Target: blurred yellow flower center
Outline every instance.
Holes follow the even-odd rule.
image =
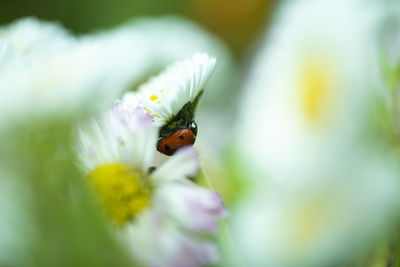
[[[328,194],[309,199],[303,200],[299,200],[299,202],[289,209],[287,221],[290,230],[287,233],[287,245],[293,255],[300,255],[310,248],[318,238],[322,231],[327,231],[329,227],[329,223],[333,221],[332,214],[332,204]]]
[[[120,225],[132,219],[136,215],[144,209],[149,206],[150,202],[151,192],[149,182],[149,177],[141,171],[132,168],[124,164],[116,163],[112,163],[99,166],[90,173],[89,177],[95,193],[104,209],[114,222]]]
[[[320,124],[324,120],[331,96],[333,88],[333,77],[331,68],[321,60],[310,59],[301,66],[300,77],[300,103],[302,111],[307,121],[312,124]]]

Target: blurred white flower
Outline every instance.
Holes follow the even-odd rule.
[[[153,120],[156,126],[160,127],[168,123],[176,116],[186,103],[191,102],[193,103],[197,97],[201,94],[214,69],[216,60],[205,53],[196,53],[190,58],[173,64],[160,74],[152,78],[146,83],[142,85],[138,88],[138,92],[130,92],[124,95],[123,101],[127,104],[132,105],[141,105],[147,111],[154,116]]]
[[[308,173],[314,182],[308,184],[270,185],[267,189],[263,188],[254,189],[249,197],[234,212],[234,221],[233,230],[236,234],[238,250],[242,252],[245,260],[250,266],[329,266],[355,260],[355,256],[374,247],[372,242],[384,237],[394,229],[398,216],[400,188],[398,178],[398,168],[393,168],[394,164],[385,158],[371,157],[363,158],[353,154],[353,159],[339,161],[323,170]],[[297,179],[305,179],[298,175]]]
[[[111,103],[118,94],[127,89],[134,80],[138,79],[148,66],[145,58],[149,55],[141,51],[143,47],[137,46],[135,51],[131,48],[144,38],[142,35],[134,32],[124,35],[111,34],[95,35],[77,39],[70,36],[60,26],[31,19],[26,19],[15,23],[2,30],[6,48],[0,75],[1,90],[3,94],[1,99],[2,113],[0,120],[12,120],[40,115],[50,117],[97,107],[103,107]]]
[[[77,40],[65,29],[60,25],[56,23],[52,23],[42,22],[34,18],[26,18],[17,21],[5,27],[0,27],[0,39],[3,43],[2,54],[3,64],[7,63],[7,68],[26,67],[32,64],[45,60],[49,57],[62,52],[70,48]]]
[[[372,124],[375,108],[373,104],[374,97],[380,97],[383,82],[380,74],[376,36],[379,21],[382,16],[381,10],[363,9],[361,1],[322,1],[284,1],[277,21],[260,52],[245,84],[245,96],[242,104],[237,151],[242,170],[249,184],[248,194],[239,207],[232,221],[234,238],[245,262],[252,266],[335,266],[354,259],[356,255],[363,256],[366,250],[371,248],[378,237],[386,237],[398,216],[400,185],[398,178],[399,169],[382,148],[377,148],[379,140],[371,139]]]
[[[333,151],[344,153],[364,141],[361,136],[369,117],[365,114],[375,89],[379,86],[378,66],[374,35],[371,29],[376,16],[370,12],[363,12],[358,1],[339,1],[286,1],[281,10],[276,23],[257,57],[248,79],[244,86],[245,91],[239,128],[239,146],[244,159],[248,158],[252,167],[262,170],[268,169],[274,176],[275,172],[290,172],[295,173],[315,166],[315,160],[330,162]]]
[[[191,55],[196,50],[206,50],[220,54],[225,54],[223,46],[216,40],[196,26],[184,20],[173,18],[163,18],[158,20],[144,19],[128,23],[112,31],[77,37],[72,36],[58,24],[39,21],[35,19],[23,19],[0,29],[0,89],[3,94],[0,101],[2,109],[0,121],[13,121],[39,115],[45,117],[62,115],[85,110],[103,110],[125,91],[130,89],[146,76],[179,58]],[[163,30],[165,26],[178,38],[165,38],[161,46],[157,40],[164,34]],[[180,46],[185,43],[185,50]]]
[[[180,262],[190,261],[193,267],[215,262],[218,257],[217,249],[211,238],[216,232],[218,221],[225,212],[220,198],[216,193],[194,185],[186,177],[195,175],[199,166],[198,157],[193,148],[188,147],[178,151],[170,160],[150,172],[158,131],[151,121],[152,117],[139,106],[133,111],[122,103],[117,103],[102,119],[99,124],[95,119],[86,129],[81,129],[79,135],[80,144],[78,150],[80,160],[88,175],[88,179],[101,205],[116,224],[121,226],[120,231],[131,249],[134,259],[145,265],[177,266]]]

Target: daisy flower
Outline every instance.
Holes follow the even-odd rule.
[[[193,143],[197,134],[197,126],[194,120],[196,107],[204,89],[206,83],[213,72],[216,60],[205,53],[196,53],[190,58],[176,63],[170,66],[162,73],[152,78],[146,83],[140,86],[135,93],[131,92],[126,94],[123,99],[126,104],[134,106],[139,105],[143,107],[147,112],[153,116],[153,121],[156,126],[160,127],[160,138],[163,139],[175,134],[180,131],[178,134],[182,141],[179,140],[171,145],[158,142],[157,149],[164,154],[171,155],[180,147],[184,145],[189,145]],[[188,138],[185,138],[184,131],[188,132]]]
[[[374,37],[373,27],[377,15],[362,9],[359,1],[288,1],[282,6],[276,22],[257,57],[245,85],[239,128],[239,147],[244,158],[251,158],[251,168],[265,169],[266,161],[270,172],[295,172],[315,167],[315,160],[330,162],[332,153],[344,153],[355,145],[363,146],[364,138],[360,138],[367,133],[371,100],[381,83]]]
[[[233,211],[232,228],[238,248],[249,266],[336,266],[355,261],[377,246],[378,241],[389,237],[399,218],[399,205],[398,196],[400,192],[400,184],[398,180],[398,169],[393,162],[386,157],[380,157],[371,153],[371,156],[365,157],[355,154],[349,159],[338,161],[333,165],[308,173],[310,183],[285,185],[279,184],[269,184],[267,189],[260,184],[244,199],[239,207]],[[296,178],[300,180],[307,180],[299,174]]]
[[[137,51],[132,53],[132,48],[138,40],[142,40],[143,36],[134,33],[128,34],[99,34],[76,37],[72,36],[57,23],[43,22],[33,19],[23,19],[0,29],[2,56],[0,75],[0,86],[3,94],[0,101],[3,110],[0,119],[10,122],[18,121],[26,118],[28,113],[30,118],[37,116],[44,117],[71,115],[81,111],[101,109],[110,104],[109,100],[114,98],[123,91],[128,89],[132,82],[140,77],[149,65],[139,46]],[[102,95],[93,101],[95,95]]]
[[[131,250],[134,260],[144,265],[157,266],[200,266],[218,261],[218,252],[216,246],[212,240],[212,236],[216,233],[218,221],[225,213],[220,197],[216,193],[192,184],[186,177],[195,175],[199,166],[198,157],[194,149],[190,147],[181,149],[171,158],[162,165],[154,169],[152,164],[154,148],[157,138],[157,129],[152,122],[152,116],[139,107],[132,110],[119,101],[100,121],[93,120],[86,128],[81,128],[79,132],[79,145],[78,154],[81,164],[87,175],[88,181],[98,202],[108,216],[115,224],[124,241]]]
[[[43,60],[51,56],[65,51],[71,47],[76,42],[76,38],[66,29],[57,23],[43,22],[35,18],[23,18],[7,26],[0,27],[0,40],[2,40],[4,45],[0,52],[0,58],[8,62],[7,68],[18,67],[25,67]]]
[[[257,58],[245,87],[245,96],[242,104],[238,152],[241,171],[247,175],[242,178],[250,182],[247,193],[232,219],[233,236],[247,266],[334,266],[352,263],[375,245],[378,239],[387,237],[398,216],[400,184],[397,178],[399,171],[394,162],[383,148],[377,149],[377,142],[369,135],[372,131],[370,124],[374,108],[371,104],[380,86],[374,29],[377,16],[371,10],[364,12],[359,1],[286,1],[279,14],[277,22]]]

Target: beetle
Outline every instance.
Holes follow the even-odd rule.
[[[159,140],[157,146],[157,150],[166,155],[171,155],[175,153],[177,149],[178,149],[184,146],[193,145],[195,141],[196,137],[196,136],[190,128],[184,128],[177,131],[177,132],[170,136]]]
[[[157,150],[162,153],[169,156],[173,155],[178,149],[184,146],[193,145],[196,139],[197,134],[198,130],[197,124],[194,119],[196,106],[203,92],[202,90],[198,95],[193,102],[187,102],[177,114],[165,125],[159,130],[159,139],[157,143]]]

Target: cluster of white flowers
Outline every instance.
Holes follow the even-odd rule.
[[[231,72],[232,61],[224,45],[190,22],[172,17],[157,19],[139,19],[106,32],[76,36],[58,24],[26,18],[0,28],[0,137],[14,138],[5,151],[22,151],[21,158],[28,161],[26,169],[17,170],[18,153],[0,164],[0,265],[24,265],[37,262],[32,255],[50,251],[37,249],[41,244],[43,210],[53,212],[52,203],[43,205],[48,199],[35,196],[36,192],[53,192],[53,183],[67,192],[60,192],[61,206],[71,200],[73,208],[61,215],[86,214],[87,209],[76,207],[76,196],[82,197],[101,227],[92,232],[112,234],[110,245],[135,265],[192,267],[205,265],[295,267],[362,265],[366,254],[371,266],[376,266],[368,253],[379,251],[379,240],[386,244],[400,218],[400,171],[395,161],[400,152],[398,142],[400,134],[398,89],[400,80],[400,4],[393,0],[283,0],[271,27],[246,75],[237,119],[228,107],[234,94],[232,86],[241,77]],[[228,213],[221,196],[231,204],[229,221],[223,233],[218,226]],[[200,137],[194,115],[198,104],[215,105],[199,111]],[[65,185],[52,177],[57,175],[70,178],[80,182]],[[397,257],[391,249],[385,248],[385,264]],[[208,166],[222,176],[208,180]],[[30,171],[43,178],[36,189]],[[50,220],[45,223],[62,225],[57,218]],[[231,155],[221,153],[228,143]],[[40,118],[39,131],[33,129]],[[237,129],[229,128],[235,121]],[[73,245],[80,242],[71,237]],[[219,192],[212,188],[215,181]]]
[[[84,110],[95,111],[100,111],[108,107],[124,92],[135,86],[146,76],[175,61],[189,56],[200,49],[219,55],[228,61],[229,56],[225,52],[224,48],[218,41],[211,38],[197,26],[185,20],[169,17],[157,20],[143,19],[128,23],[111,31],[76,37],[56,23],[45,22],[32,18],[23,19],[4,27],[0,27],[0,89],[3,93],[0,103],[2,110],[0,121],[8,123],[18,121],[27,117],[38,116],[47,118]],[[165,34],[164,27],[168,28],[169,38],[158,41]],[[223,73],[227,71],[227,66],[217,69],[217,73]],[[217,78],[210,83],[220,83]],[[184,42],[185,46],[181,47]]]
[[[2,92],[0,121],[11,128],[16,124],[40,119],[44,121],[65,116],[75,119],[84,112],[101,112],[100,118],[79,124],[79,140],[77,148],[78,162],[99,207],[113,227],[115,234],[126,247],[134,262],[146,266],[201,266],[218,262],[219,253],[215,240],[220,219],[226,214],[221,197],[215,192],[200,186],[191,180],[196,175],[200,165],[197,152],[191,147],[183,147],[162,164],[156,164],[156,146],[158,139],[159,128],[179,113],[185,104],[199,98],[214,69],[216,59],[205,53],[192,53],[198,49],[207,49],[218,54],[225,53],[223,47],[196,26],[183,20],[171,18],[133,22],[108,32],[76,37],[59,25],[28,17],[0,29],[0,88]],[[140,87],[138,93],[128,93],[107,112],[102,113],[125,92],[137,86],[139,81],[166,64],[186,57],[192,54],[190,58],[173,64],[164,72]],[[156,39],[165,34],[164,25],[171,35],[163,40],[163,46]],[[7,245],[9,235],[2,235],[0,246]],[[0,230],[8,229],[17,230],[5,221]],[[0,263],[7,263],[6,255],[0,255]],[[188,39],[182,43],[182,36]],[[174,35],[180,38],[169,38]]]

